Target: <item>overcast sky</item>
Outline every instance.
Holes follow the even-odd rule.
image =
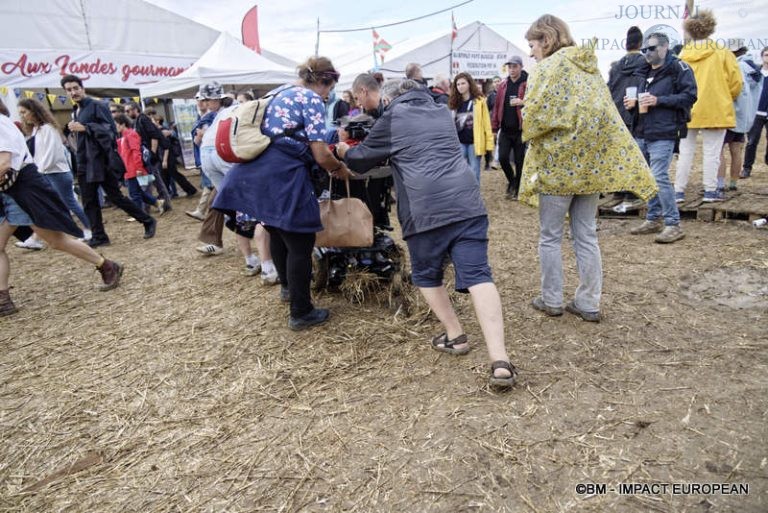
[[[207,0],[148,0],[149,2],[240,38],[242,16],[256,3],[259,7],[260,40],[262,47],[300,62],[314,52],[318,17],[321,30],[328,30],[378,26],[419,16],[461,3],[463,0],[386,0],[377,2],[325,0],[271,0],[260,2],[249,0],[229,0],[222,2]],[[527,44],[523,36],[530,23],[542,14],[549,13],[568,21],[577,43],[596,36],[600,41],[597,53],[601,69],[607,70],[611,62],[621,57],[625,52],[619,48],[629,26],[637,25],[644,31],[660,23],[681,32],[683,0],[660,0],[638,3],[601,0],[552,0],[545,2],[502,0],[475,0],[453,10],[458,27],[480,21],[526,51]],[[737,37],[745,38],[750,49],[758,54],[761,47],[768,46],[768,0],[700,0],[697,6],[713,9],[719,22],[715,37],[725,40]],[[330,57],[342,72],[362,71],[373,65],[370,29],[361,32],[321,33],[319,53]],[[391,59],[450,31],[451,11],[402,25],[376,29],[394,47],[386,57]]]

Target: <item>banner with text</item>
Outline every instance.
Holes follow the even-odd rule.
[[[124,88],[137,89],[141,86],[178,75],[192,65],[195,59],[144,55],[129,55],[117,53],[101,52],[68,53],[60,51],[36,51],[0,50],[0,85],[14,87],[39,88],[60,87],[59,83],[62,76],[69,74],[77,75],[83,79],[85,87],[98,88]]]
[[[463,51],[458,50],[452,52],[452,75],[454,76],[461,72],[467,72],[475,79],[488,79],[501,74],[503,66],[507,59],[508,55],[506,52]]]

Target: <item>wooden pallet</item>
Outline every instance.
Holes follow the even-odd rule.
[[[613,198],[612,194],[601,199],[598,205],[598,217],[614,219],[635,219],[639,217],[644,218],[647,211],[647,209],[645,205],[635,209],[622,213],[613,211],[613,207],[614,207],[621,203],[621,200],[617,200]]]
[[[723,202],[713,203],[704,203],[699,206],[697,213],[697,220],[710,222],[729,219],[736,220],[753,221],[768,215],[768,195],[748,192],[743,192],[737,191],[727,196],[727,200]]]
[[[688,191],[686,195],[687,199],[684,203],[677,204],[681,219],[697,220],[707,222],[711,222],[728,219],[750,221],[768,216],[768,188],[750,192],[742,191],[726,192],[726,201],[714,203],[703,203],[703,193],[699,192]],[[610,196],[600,200],[598,207],[599,217],[614,219],[630,219],[639,217],[644,218],[647,212],[647,208],[643,207],[635,211],[623,213],[616,213],[611,209],[621,202]]]

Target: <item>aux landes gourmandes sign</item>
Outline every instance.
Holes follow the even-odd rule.
[[[58,87],[62,76],[73,73],[84,80],[86,87],[107,88],[125,88],[136,89],[144,85],[179,75],[189,67],[195,60],[188,57],[171,57],[103,52],[88,52],[72,53],[48,51],[31,51],[27,52],[0,50],[0,86],[35,88]]]

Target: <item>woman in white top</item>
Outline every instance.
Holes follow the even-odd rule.
[[[123,265],[102,257],[86,244],[73,238],[83,236],[82,232],[71,218],[63,201],[37,170],[20,131],[8,117],[8,110],[0,99],[0,255],[0,317],[16,313],[16,308],[9,294],[10,264],[5,248],[10,238],[19,226],[28,226],[54,249],[62,251],[92,264],[99,270],[103,283],[99,286],[99,290],[109,290],[118,286],[123,270]]]
[[[84,239],[90,239],[91,234],[89,221],[82,207],[78,202],[74,192],[74,185],[70,157],[64,145],[63,138],[57,123],[50,111],[35,99],[23,99],[18,102],[18,109],[19,115],[24,122],[32,127],[31,135],[27,141],[27,145],[39,171],[61,197],[67,207],[80,221],[84,228]],[[29,249],[41,249],[42,243],[34,236],[26,241],[16,243],[17,246]]]

